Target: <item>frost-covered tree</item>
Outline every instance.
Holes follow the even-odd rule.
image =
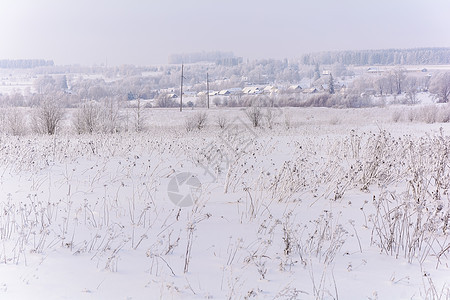
[[[377,94],[382,96],[393,92],[393,80],[390,74],[386,75],[380,76],[375,79],[374,80],[373,85],[374,83],[374,89],[376,90]]]
[[[250,106],[245,112],[253,127],[257,127],[261,126],[263,115],[260,107],[256,106]]]
[[[0,127],[1,127],[0,131],[12,135],[17,136],[25,134],[27,130],[26,112],[25,108],[8,107],[0,109]]]
[[[18,108],[14,107],[15,108],[10,108],[7,118],[7,123],[10,134],[15,135],[22,135],[26,133],[27,129],[26,120],[23,109]]]
[[[408,76],[405,80],[404,85],[404,89],[406,94],[407,102],[410,104],[416,104],[418,103],[417,94],[419,90],[418,87],[418,81],[416,77],[412,76]]]
[[[316,80],[320,79],[321,75],[320,74],[320,70],[318,62],[315,66],[314,72],[313,81],[317,81]]]
[[[164,108],[169,107],[173,107],[177,106],[177,104],[174,99],[172,95],[165,93],[158,95],[157,100],[157,106],[160,107]]]
[[[343,63],[345,65],[390,65],[407,64],[411,65],[432,64],[450,64],[450,48],[415,48],[413,49],[396,49],[374,50],[337,51],[313,53],[305,54],[301,59],[302,63],[306,65],[312,65],[316,63],[323,64]]]
[[[405,78],[406,78],[405,73],[405,69],[400,67],[396,67],[392,72],[393,77],[395,84],[396,93],[399,95],[402,93],[402,89]]]
[[[331,73],[330,74],[328,86],[328,90],[329,94],[334,94],[335,92],[334,83],[334,79]]]
[[[64,116],[64,110],[61,106],[56,95],[52,95],[40,100],[39,106],[35,108],[32,117],[32,124],[35,131],[42,134],[46,134],[51,135],[55,134]]]
[[[139,96],[133,109],[133,127],[135,132],[140,132],[144,130],[145,128],[144,108],[140,98]]]
[[[62,75],[57,78],[55,82],[57,88],[64,91],[68,89],[67,79],[66,75]]]
[[[355,80],[351,83],[350,88],[351,86],[351,92],[354,94],[361,94],[373,88],[372,78],[371,78],[367,76],[362,76],[355,78]]]
[[[94,101],[89,101],[91,102],[86,102],[79,106],[74,114],[73,119],[73,125],[75,129],[78,134],[87,133],[91,134],[99,130],[100,126],[101,107],[98,103]]]
[[[430,92],[434,94],[438,101],[442,103],[447,103],[449,102],[450,92],[450,72],[443,72],[437,74],[431,79],[430,88]]]
[[[102,100],[102,104],[103,106],[101,110],[100,121],[100,130],[105,133],[114,133],[119,132],[120,128],[120,118],[119,120],[120,112],[120,98],[112,97],[107,97]]]

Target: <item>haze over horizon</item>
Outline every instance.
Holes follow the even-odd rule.
[[[0,59],[21,59],[32,58],[53,59],[58,65],[71,64],[91,65],[107,63],[111,65],[133,64],[138,65],[166,64],[170,54],[209,51],[231,51],[246,58],[295,58],[304,53],[322,51],[430,47],[450,47],[450,19],[447,15],[450,10],[450,2],[446,0],[419,1],[395,0],[364,1],[352,0],[335,1],[331,0],[305,1],[241,1],[233,0],[222,2],[203,0],[182,1],[178,0],[129,1],[47,0],[2,0],[0,4]]]

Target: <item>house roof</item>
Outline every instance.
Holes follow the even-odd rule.
[[[297,85],[292,85],[288,88],[291,90],[301,90],[302,88],[300,85],[296,84]]]
[[[263,90],[264,93],[276,93],[278,92],[278,88],[275,86],[267,85],[269,86],[266,86]]]
[[[301,91],[306,94],[314,93],[318,92],[317,88],[313,87],[312,88],[304,89]]]
[[[244,87],[242,90],[243,93],[246,94],[255,94],[260,93],[261,89],[258,87],[253,86],[251,87]]]

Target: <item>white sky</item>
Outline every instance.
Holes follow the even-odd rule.
[[[248,58],[288,58],[299,57],[302,53],[325,50],[345,50],[450,46],[450,0],[444,0],[265,0],[61,0],[0,0],[0,58],[36,58],[53,59],[56,64],[79,64],[88,65],[105,63],[107,58],[109,65],[131,64],[142,65],[166,63],[168,55],[175,53],[222,50],[233,51],[236,55]]]

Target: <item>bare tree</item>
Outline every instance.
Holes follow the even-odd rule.
[[[382,96],[387,93],[389,82],[388,78],[385,76],[380,76],[374,80],[374,87],[378,94]]]
[[[157,98],[157,106],[165,108],[166,107],[174,107],[177,105],[175,101],[174,100],[173,95],[169,94],[160,94]]]
[[[25,106],[25,98],[23,94],[18,92],[9,95],[9,105],[12,106]]]
[[[367,76],[362,76],[355,78],[355,79],[351,84],[351,89],[352,93],[359,94],[365,93],[367,91],[373,88],[372,78],[371,78]]]
[[[7,130],[10,134],[15,135],[22,135],[26,133],[26,120],[24,116],[24,110],[19,108],[13,107],[12,107],[7,110],[6,119],[6,124]]]
[[[113,97],[108,97],[103,99],[103,107],[101,111],[100,118],[100,130],[105,133],[115,133],[119,131],[120,124],[119,119],[120,104],[119,106],[120,99]]]
[[[434,94],[438,101],[442,103],[447,103],[449,102],[450,92],[450,72],[446,72],[444,73],[439,73],[434,76],[431,81],[430,86],[430,92]]]
[[[38,133],[51,135],[55,134],[64,116],[64,110],[58,101],[59,97],[56,95],[51,95],[41,100],[38,107],[35,108],[32,117],[32,121],[33,127]]]
[[[246,110],[246,114],[251,123],[253,127],[259,127],[261,124],[263,115],[260,108],[261,107],[253,106]]]
[[[197,98],[196,105],[198,107],[205,107],[207,106],[208,96],[209,95],[203,94],[205,95],[201,95]]]
[[[387,92],[390,94],[394,94],[396,90],[395,77],[392,72],[390,72],[385,76],[386,80],[386,84]]]
[[[228,120],[225,116],[221,115],[219,115],[216,119],[216,123],[219,127],[220,129],[224,129],[227,125],[228,124]]]
[[[194,129],[201,130],[206,126],[207,120],[207,116],[206,112],[198,112],[191,116],[187,118],[186,117],[185,123],[184,125],[187,132],[193,131]]]
[[[265,115],[264,113],[264,118],[268,128],[271,129],[272,129],[275,121],[275,114],[273,112],[272,108],[267,108],[266,111]]]
[[[417,104],[418,102],[417,96],[418,90],[417,82],[417,78],[413,76],[408,76],[410,77],[406,77],[404,84],[404,89],[406,93],[406,96],[408,104]]]
[[[220,97],[217,97],[213,98],[213,104],[217,107],[221,106],[223,103],[222,99]]]
[[[101,110],[99,105],[96,101],[87,102],[82,104],[77,110],[74,115],[73,122],[75,129],[79,134],[83,133],[87,133],[91,134],[95,132],[99,129],[100,121],[100,116]]]
[[[401,67],[398,67],[394,69],[392,73],[395,84],[396,93],[398,94],[398,95],[402,93],[402,89],[405,78],[406,78],[405,73],[405,69]]]
[[[137,132],[141,132],[143,129],[144,131],[145,125],[144,121],[143,112],[144,112],[140,97],[138,97],[136,105],[134,108],[133,114],[134,120],[134,130]]]

